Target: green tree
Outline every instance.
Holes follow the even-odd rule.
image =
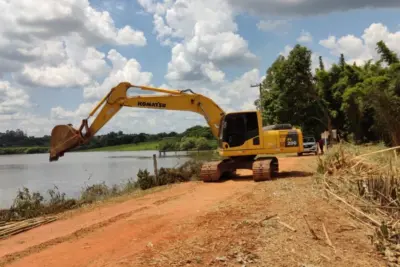
[[[396,53],[395,53],[389,49],[383,41],[379,41],[377,44],[377,50],[378,52],[381,56],[381,60],[385,61],[387,64],[391,65],[395,63],[399,63],[399,59],[397,57]]]
[[[290,123],[293,125],[299,125],[303,130],[307,134],[317,135],[321,130],[321,124],[328,124],[326,119],[325,110],[326,109],[318,94],[313,80],[314,80],[311,70],[311,51],[305,47],[300,45],[296,45],[286,58],[280,55],[277,59],[267,71],[266,77],[262,84],[263,90],[264,117],[267,124],[284,123]]]
[[[328,129],[336,128],[342,138],[359,143],[383,140],[389,145],[400,145],[400,63],[396,54],[388,48],[384,42],[380,41],[377,45],[377,50],[380,55],[381,59],[375,63],[372,59],[362,64],[347,64],[342,53],[338,59],[338,63],[334,64],[328,69],[324,66],[322,57],[319,57],[319,67],[315,71],[315,75],[311,75],[311,51],[304,47],[297,44],[287,57],[279,56],[267,71],[265,79],[262,84],[263,95],[262,100],[264,111],[263,116],[268,124],[283,123],[288,123],[301,126],[304,133],[318,136],[321,131]]]

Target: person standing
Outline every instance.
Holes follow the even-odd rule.
[[[318,143],[319,143],[320,151],[323,156],[324,153],[323,149],[324,145],[324,140],[321,138]]]

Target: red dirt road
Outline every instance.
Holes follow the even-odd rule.
[[[290,157],[280,159],[281,179],[259,183],[244,179],[214,183],[193,182],[170,186],[164,190],[140,197],[129,199],[123,202],[102,204],[87,211],[82,210],[76,211],[62,219],[5,240],[0,241],[0,266],[129,266],[301,266],[301,264],[312,266],[385,266],[369,242],[367,235],[372,230],[353,220],[322,198],[321,194],[314,186],[310,171],[314,170],[315,157]],[[328,246],[325,241],[325,235],[321,227],[323,222],[334,247]],[[313,238],[303,216],[319,238]],[[273,215],[277,216],[266,220],[262,220]]]

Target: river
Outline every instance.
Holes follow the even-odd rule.
[[[176,167],[188,160],[189,156],[184,152],[176,154],[172,153],[166,157],[158,158],[158,151],[130,151],[128,152],[81,152],[67,153],[56,162],[49,162],[47,154],[19,155],[10,155],[0,156],[0,209],[9,207],[12,203],[18,190],[25,186],[31,191],[38,191],[47,196],[47,190],[57,186],[60,192],[64,192],[68,197],[78,197],[82,189],[86,186],[91,184],[104,182],[108,185],[119,184],[130,179],[135,179],[139,169],[148,169],[149,173],[153,173],[153,162],[152,155],[157,154],[158,168],[163,167]]]

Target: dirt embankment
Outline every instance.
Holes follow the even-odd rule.
[[[256,183],[246,178],[210,184],[199,182],[187,183],[170,186],[164,190],[138,198],[131,199],[121,203],[110,203],[99,206],[89,211],[76,211],[66,218],[13,237],[0,241],[0,266],[169,266],[382,266],[386,266],[371,245],[367,235],[371,230],[364,225],[359,223],[324,200],[313,184],[312,172],[315,168],[315,157],[290,157],[280,159],[281,176],[278,180]],[[327,235],[332,245],[327,244]]]

